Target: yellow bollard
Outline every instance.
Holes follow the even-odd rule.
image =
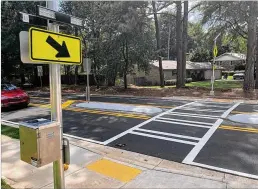
[[[64,164],[64,171],[68,170],[69,166],[68,164]]]

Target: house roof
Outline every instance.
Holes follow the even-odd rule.
[[[186,69],[189,70],[207,70],[212,69],[212,66],[210,62],[196,62],[186,61]],[[177,68],[177,61],[169,60],[162,60],[162,64],[163,70],[176,70]],[[151,64],[154,65],[155,67],[159,67],[159,62],[157,61],[155,61]],[[216,66],[216,69],[224,69],[224,68],[220,66]]]
[[[237,53],[225,53],[215,58],[215,61],[233,61],[242,60],[246,60],[246,56],[245,54]]]

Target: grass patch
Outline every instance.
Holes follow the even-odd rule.
[[[229,89],[238,88],[242,88],[243,82],[241,81],[237,81],[233,80],[233,76],[228,76],[230,77],[226,80],[216,80],[214,83],[214,88],[217,89]],[[209,89],[211,88],[211,84],[210,80],[206,80],[208,81],[201,81],[188,83],[184,84],[189,87],[200,87]],[[159,86],[141,86],[141,88],[158,89],[163,89]],[[175,88],[176,86],[174,85],[172,86],[166,86],[163,88]]]
[[[1,125],[1,134],[4,135],[8,136],[15,139],[19,139],[19,130],[18,128],[8,127],[10,126]]]
[[[14,189],[12,187],[7,184],[6,183],[2,178],[1,180],[1,188],[4,189]]]
[[[214,82],[214,88],[217,89],[227,89],[238,88],[242,88],[242,83],[241,81],[227,80],[218,80]],[[200,81],[198,82],[194,82],[186,84],[186,86],[194,87],[198,87],[211,88],[211,82],[209,81]]]

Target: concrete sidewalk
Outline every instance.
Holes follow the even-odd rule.
[[[249,179],[190,166],[140,154],[125,151],[84,141],[69,139],[71,143],[71,163],[68,170],[65,173],[65,182],[66,188],[258,188],[258,180]],[[52,168],[52,164],[40,168],[36,168],[21,161],[19,150],[19,141],[2,135],[2,178],[10,185],[15,188],[53,188]]]

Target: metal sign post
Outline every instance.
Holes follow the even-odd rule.
[[[86,92],[85,97],[86,95],[86,101],[90,102],[90,92],[89,79],[89,75],[91,71],[91,64],[90,59],[86,58],[84,58],[83,63],[84,70],[85,70],[87,75],[86,88]]]
[[[40,77],[41,89],[42,87],[42,82],[43,70],[42,66],[37,66],[38,76]]]
[[[52,121],[56,121],[60,123],[60,141],[61,143],[59,151],[60,151],[61,158],[53,163],[53,168],[54,188],[56,189],[60,189],[65,188],[64,176],[63,161],[63,153],[62,149],[63,137],[62,113],[61,100],[61,79],[60,68],[60,64],[49,64],[49,70],[50,88],[50,92],[51,112],[51,119]],[[57,1],[47,1],[47,7],[56,11],[57,11]],[[48,30],[51,30],[55,32],[59,32],[59,26],[54,23],[48,23]]]
[[[51,120],[56,122],[59,124],[60,138],[58,134],[58,140],[60,143],[59,148],[56,152],[59,156],[61,158],[53,162],[53,167],[54,189],[61,189],[65,188],[63,158],[63,126],[62,122],[61,91],[61,75],[60,64],[65,64],[78,65],[82,63],[81,39],[77,37],[59,33],[59,25],[56,23],[64,23],[70,25],[75,25],[81,27],[84,25],[84,20],[73,16],[57,12],[58,8],[58,1],[55,0],[51,1],[46,1],[48,8],[37,6],[37,16],[19,12],[22,16],[22,21],[31,24],[43,25],[48,27],[48,30],[32,27],[28,32],[20,31],[20,37],[21,59],[23,63],[36,64],[49,64],[50,95],[51,111]],[[42,75],[42,67],[38,67],[38,71],[40,76]]]
[[[217,39],[220,35],[220,33],[219,33],[214,40],[213,55],[212,71],[211,82],[211,88],[210,95],[214,96],[214,89],[215,73],[215,69],[214,71],[215,65],[215,59],[217,55],[218,51],[217,49],[216,42]]]

